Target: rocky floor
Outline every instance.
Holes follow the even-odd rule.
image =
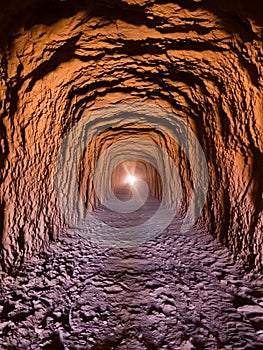
[[[159,237],[137,248],[102,248],[86,240],[78,234],[63,233],[58,241],[52,244],[49,249],[24,264],[14,276],[2,275],[0,294],[0,349],[40,349],[133,350],[178,349],[182,350],[199,349],[263,349],[263,280],[254,274],[246,272],[241,262],[235,262],[227,250],[208,234],[198,229],[194,229],[184,234],[179,233],[180,220],[175,220]],[[112,223],[120,224],[121,218],[100,208],[97,214],[106,217]]]

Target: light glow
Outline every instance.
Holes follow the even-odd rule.
[[[135,184],[137,179],[135,177],[131,175],[129,175],[126,179],[126,181],[125,182],[130,184],[132,186]]]

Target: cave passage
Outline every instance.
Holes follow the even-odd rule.
[[[190,0],[184,1],[146,0],[63,0],[10,0],[1,6],[0,17],[0,313],[0,349],[37,350],[254,350],[263,350],[263,103],[263,9],[260,1],[235,0]]]

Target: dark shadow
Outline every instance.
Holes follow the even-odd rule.
[[[0,42],[2,45],[6,42],[22,27],[29,29],[36,24],[40,24],[50,25],[62,18],[67,18],[73,16],[80,11],[87,11],[87,16],[93,15],[92,14],[110,18],[120,18],[130,23],[139,24],[144,24],[150,27],[155,27],[162,23],[162,17],[156,17],[151,21],[145,15],[143,7],[134,5],[128,5],[118,0],[107,1],[103,0],[67,0],[63,1],[57,0],[27,0],[22,2],[18,0],[13,0],[7,1],[1,1],[0,28],[1,35]],[[257,24],[262,25],[263,21],[263,4],[261,0],[256,0],[252,2],[248,0],[232,0],[216,2],[212,0],[205,0],[197,2],[190,0],[179,0],[175,1],[161,0],[156,0],[156,3],[163,4],[174,2],[184,8],[194,11],[200,8],[213,13],[222,19],[227,30],[231,32],[241,32],[245,39],[250,40],[255,36],[248,22],[241,19],[243,15],[254,20]],[[195,26],[198,33],[203,34],[204,31],[197,18]],[[186,26],[181,28],[182,31],[186,31],[191,28]]]

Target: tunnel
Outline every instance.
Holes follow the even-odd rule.
[[[263,349],[263,98],[263,8],[261,1],[163,0],[12,0],[1,4],[0,20],[0,139],[0,349],[152,350]]]

